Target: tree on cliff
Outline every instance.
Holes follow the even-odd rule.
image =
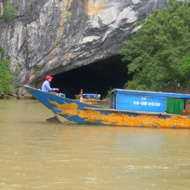
[[[137,24],[141,25],[141,27],[137,32],[135,36],[133,36],[131,40],[123,42],[125,43],[123,48],[118,52],[123,56],[123,61],[128,63],[128,70],[130,74],[133,73],[134,75],[133,80],[127,82],[125,87],[132,89],[153,90],[164,90],[167,88],[171,90],[175,90],[175,86],[177,81],[181,83],[185,87],[189,86],[190,68],[190,7],[187,1],[181,4],[176,0],[169,0],[169,6],[165,7],[160,10],[155,10],[144,20]]]
[[[5,21],[9,22],[17,16],[17,12],[15,8],[14,7],[10,5],[9,0],[3,0],[3,10],[4,8],[3,12],[3,16],[5,20]]]
[[[14,78],[11,74],[11,71],[9,67],[10,61],[11,60],[4,59],[4,50],[0,45],[0,93],[4,93],[7,94],[13,90],[12,86],[13,84]]]

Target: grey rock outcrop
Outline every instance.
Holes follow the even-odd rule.
[[[15,87],[20,87],[25,84],[39,81],[43,79],[45,75],[49,74],[53,75],[70,70],[116,55],[118,51],[123,45],[123,41],[130,38],[131,34],[138,30],[135,23],[143,18],[154,9],[159,9],[167,4],[167,0],[29,0],[10,0],[10,4],[17,9],[18,15],[14,20],[9,23],[4,22],[2,16],[0,19],[0,45],[4,47],[8,57],[12,60],[11,67],[17,77],[15,83]]]

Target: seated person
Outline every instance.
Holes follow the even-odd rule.
[[[42,91],[46,92],[59,91],[59,89],[57,88],[51,88],[50,85],[51,80],[52,82],[53,77],[49,76],[46,76],[46,80],[43,82],[42,87]]]

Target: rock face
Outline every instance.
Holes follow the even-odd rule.
[[[0,16],[0,45],[4,48],[7,55],[12,61],[11,66],[17,76],[15,83],[15,87],[20,87],[24,85],[36,82],[43,79],[45,75],[49,74],[53,75],[86,65],[116,55],[118,51],[123,45],[123,41],[130,38],[131,34],[138,30],[134,23],[144,18],[154,9],[159,9],[167,4],[167,0],[21,0],[10,0],[10,4],[16,8],[18,15],[15,19],[8,23],[4,21]]]

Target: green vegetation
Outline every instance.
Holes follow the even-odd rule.
[[[40,69],[39,65],[36,65],[35,74],[38,74],[40,71]]]
[[[3,16],[5,19],[5,20],[9,22],[17,16],[17,12],[15,8],[13,6],[9,5],[9,0],[4,0],[3,5],[4,5],[3,8],[4,6],[4,11]]]
[[[176,90],[176,81],[181,82],[180,83],[183,88],[187,88],[189,86],[190,68],[190,7],[187,1],[181,4],[176,0],[169,0],[169,6],[165,7],[160,10],[155,10],[144,20],[137,24],[142,26],[133,37],[128,41],[124,41],[125,45],[119,52],[123,57],[123,61],[128,63],[128,70],[129,74],[134,74],[133,80],[127,82],[125,86],[130,89],[147,90],[161,90],[165,91],[172,90]]]
[[[16,68],[17,74],[20,74],[21,70],[21,66],[19,62],[16,63]]]
[[[4,55],[4,50],[0,45],[0,60],[3,59]]]
[[[112,88],[111,88],[109,89],[108,89],[106,97],[107,98],[111,97],[112,93],[111,94]]]
[[[0,93],[4,93],[7,94],[13,90],[12,86],[13,84],[14,78],[15,77],[11,75],[11,71],[9,67],[10,61],[11,60],[8,60],[4,59],[4,50],[0,45]]]

